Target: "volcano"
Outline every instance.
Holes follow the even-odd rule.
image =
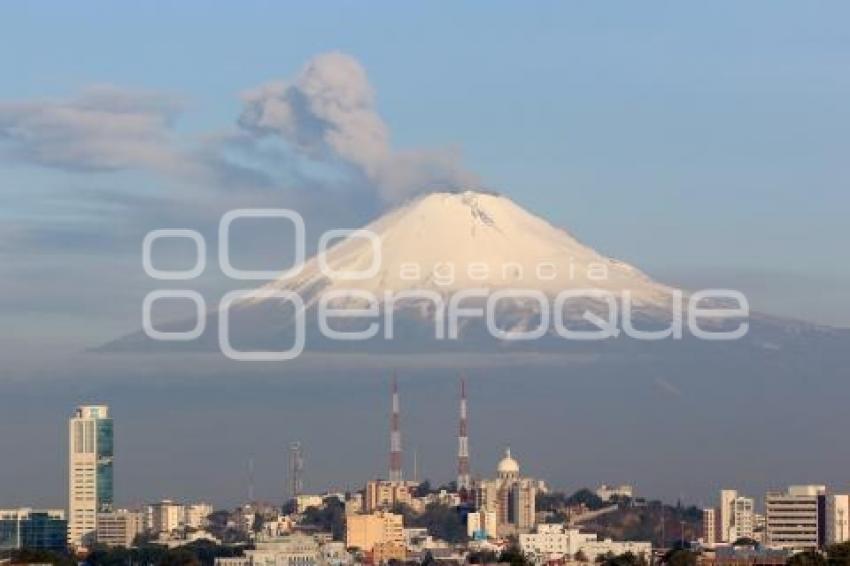
[[[316,302],[324,292],[351,289],[369,292],[379,297],[388,292],[431,290],[446,297],[454,292],[471,288],[506,289],[535,289],[552,296],[565,289],[592,288],[619,293],[629,290],[639,305],[667,308],[671,299],[671,288],[655,282],[636,268],[624,262],[604,256],[580,242],[569,233],[528,212],[508,198],[497,194],[466,191],[458,193],[432,193],[399,207],[364,227],[364,231],[374,235],[371,241],[361,237],[348,238],[328,251],[325,260],[326,268],[322,270],[317,256],[307,262],[298,278],[274,281],[267,289],[288,289],[300,294],[308,305]],[[334,277],[332,272],[351,272],[352,278]]]
[[[505,196],[479,191],[429,193],[392,210],[363,228],[328,242],[324,250],[288,274],[249,292],[242,292],[227,303],[225,339],[220,333],[221,309],[209,313],[202,337],[190,342],[158,342],[140,332],[111,343],[106,349],[219,349],[224,339],[236,351],[270,351],[301,340],[306,350],[431,352],[436,351],[564,351],[624,348],[634,352],[659,347],[646,344],[627,344],[618,327],[627,314],[630,327],[659,338],[683,336],[673,328],[692,295],[656,281],[632,265],[599,253],[566,231],[529,212]],[[737,346],[776,349],[801,344],[801,336],[845,340],[846,332],[797,321],[741,312],[741,301],[730,305],[727,297],[704,299],[698,305],[718,308],[733,307],[703,323],[714,332],[742,328]],[[451,306],[468,311],[451,319]],[[164,332],[186,324],[163,325]],[[574,344],[562,338],[580,335]]]

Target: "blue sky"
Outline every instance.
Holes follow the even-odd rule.
[[[316,488],[333,483],[339,454],[356,451],[355,480],[384,470],[386,383],[374,368],[330,368],[317,387],[286,369],[243,386],[244,369],[200,384],[207,366],[170,365],[79,353],[139,328],[142,299],[154,285],[141,270],[141,239],[154,228],[189,227],[212,238],[222,211],[256,205],[290,207],[303,212],[312,230],[358,226],[397,202],[399,185],[369,173],[371,155],[356,147],[330,147],[307,127],[282,140],[291,123],[265,124],[251,112],[278,104],[293,91],[256,91],[275,81],[298,82],[310,65],[352,73],[370,125],[390,132],[379,165],[397,165],[400,153],[415,164],[439,164],[440,174],[455,179],[473,175],[605,253],[632,262],[663,281],[690,287],[727,286],[744,290],[757,310],[850,327],[847,220],[850,209],[850,3],[789,1],[701,2],[78,2],[0,2],[0,321],[0,406],[11,431],[25,423],[27,434],[0,434],[0,452],[21,455],[0,471],[0,485],[13,485],[21,504],[62,501],[62,427],[72,405],[85,399],[112,403],[122,427],[122,500],[131,503],[172,496],[241,498],[243,462],[256,455],[262,496],[278,497],[285,444],[296,437],[306,441]],[[566,488],[635,479],[649,493],[713,495],[716,481],[750,490],[808,481],[843,483],[844,452],[832,450],[847,427],[840,362],[800,357],[798,366],[766,360],[753,372],[732,357],[698,369],[669,360],[648,368],[558,368],[551,389],[527,387],[512,367],[483,371],[471,386],[474,471],[489,470],[508,441],[521,453],[524,467]],[[437,479],[449,478],[454,467],[454,371],[439,380],[409,378],[402,401],[412,408],[408,436]],[[210,416],[236,414],[233,430],[209,435]],[[611,402],[624,420],[586,431]],[[259,261],[276,257],[273,241],[258,239],[249,245]],[[214,297],[226,286],[214,271],[195,286]],[[335,427],[313,425],[315,400],[338,419]],[[729,437],[755,450],[745,462],[728,446]],[[783,411],[793,402],[813,413],[790,421]],[[567,458],[550,447],[569,442],[583,458]],[[282,439],[274,448],[258,430],[271,430]],[[355,442],[339,433],[361,427]],[[721,475],[681,474],[690,467]],[[703,380],[702,369],[728,381]],[[29,377],[56,377],[39,385]],[[675,383],[675,395],[657,383]],[[788,455],[789,442],[804,452]]]
[[[83,4],[5,3],[0,9],[4,49],[0,50],[0,103],[7,106],[7,124],[0,123],[3,238],[2,290],[16,294],[0,304],[0,313],[16,324],[17,338],[66,341],[75,348],[108,339],[116,332],[131,331],[145,283],[138,268],[138,245],[145,230],[180,221],[181,205],[135,208],[135,201],[183,199],[213,216],[229,206],[255,203],[235,186],[207,193],[167,168],[135,163],[104,172],[24,158],[9,136],[8,104],[62,104],[96,85],[149,93],[159,109],[173,103],[177,109],[166,138],[178,149],[233,132],[244,106],[239,94],[274,80],[290,80],[316,55],[333,51],[345,53],[364,67],[395,149],[446,148],[462,155],[463,168],[604,252],[633,262],[662,279],[690,286],[722,284],[744,289],[758,309],[822,322],[850,326],[850,304],[843,291],[850,282],[844,231],[850,205],[847,152],[850,127],[850,43],[846,29],[850,8],[842,2],[584,3],[573,2],[403,3],[148,3],[137,5],[92,2]],[[365,202],[351,218],[315,205],[309,213],[317,226],[340,221],[355,225],[392,204],[357,195],[363,180],[330,191],[347,191],[351,202]],[[264,201],[297,208],[302,201],[271,191]],[[196,209],[185,220],[199,230],[206,220]]]

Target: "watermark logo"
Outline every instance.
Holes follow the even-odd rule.
[[[608,280],[608,264],[602,262],[582,265],[581,282],[600,282],[599,287],[587,286],[543,292],[539,287],[518,285],[528,277],[548,288],[560,277],[574,280],[578,267],[571,258],[560,266],[550,261],[530,266],[513,262],[496,267],[486,262],[469,262],[461,266],[446,262],[426,267],[412,259],[398,263],[393,277],[402,282],[430,281],[429,287],[375,292],[353,286],[345,289],[344,282],[356,282],[387,276],[383,269],[383,248],[381,238],[369,230],[327,230],[319,239],[316,267],[323,278],[344,285],[321,293],[310,313],[316,317],[316,329],[324,339],[343,342],[394,339],[396,306],[414,301],[427,305],[432,316],[435,340],[460,340],[463,325],[477,319],[494,340],[528,342],[551,336],[580,341],[606,340],[624,335],[637,340],[682,339],[686,332],[700,340],[723,341],[741,339],[748,331],[749,303],[740,291],[725,289],[704,289],[685,296],[681,290],[671,289],[666,323],[662,328],[640,329],[634,324],[635,299],[630,288],[615,292],[600,284]],[[298,357],[306,347],[307,311],[303,297],[296,292],[267,286],[226,292],[217,305],[218,347],[227,358],[243,361],[285,361]],[[303,274],[306,260],[305,220],[299,213],[288,209],[239,209],[225,213],[219,222],[217,258],[221,272],[233,280],[263,282],[276,281],[284,284]],[[187,288],[170,288],[151,291],[143,300],[142,328],[152,340],[182,342],[197,340],[206,331],[208,307],[202,294]],[[207,245],[201,233],[186,229],[161,229],[148,232],[142,244],[142,263],[145,273],[154,280],[189,282],[201,276],[207,268]],[[283,219],[293,227],[292,265],[282,270],[249,270],[236,268],[232,263],[231,226],[238,219]],[[291,307],[293,343],[288,349],[277,351],[242,350],[234,346],[231,334],[231,311],[236,303],[268,300]],[[196,323],[191,329],[178,331],[157,329],[153,322],[153,305],[168,298],[193,302]],[[156,267],[153,256],[154,242],[169,239],[188,239],[194,243],[195,261],[189,269],[169,270]],[[367,241],[369,263],[356,269],[334,267],[328,256],[332,249],[345,257],[345,248],[359,240]],[[520,324],[507,328],[500,326],[500,315],[508,305],[521,305],[525,312],[534,314]],[[472,282],[512,281],[495,289],[484,286],[456,286],[459,275]],[[335,327],[333,323],[349,320],[362,322],[357,329]]]

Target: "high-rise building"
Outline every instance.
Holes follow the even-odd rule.
[[[724,489],[720,491],[718,514],[718,521],[716,542],[732,543],[741,538],[752,538],[754,531],[755,503],[753,498],[740,496],[736,490]]]
[[[707,508],[702,510],[702,523],[703,541],[706,546],[713,546],[716,542],[717,527],[716,520],[716,513],[714,508]]]
[[[75,546],[85,546],[94,542],[97,523],[97,514],[110,512],[113,508],[113,423],[107,406],[103,405],[78,406],[69,422],[69,491],[68,518],[68,542]]]
[[[800,485],[790,486],[786,492],[768,492],[765,498],[766,520],[766,541],[768,545],[779,548],[794,549],[810,549],[820,547],[825,542],[825,485]]]
[[[475,481],[473,487],[474,504],[479,511],[496,512],[498,537],[530,532],[536,524],[535,502],[539,483],[534,479],[521,477],[519,464],[511,455],[509,448],[497,468],[497,478]]]
[[[734,542],[739,539],[745,538],[752,539],[754,530],[755,502],[753,498],[738,496],[733,503],[733,521],[732,530],[730,533],[730,542]]]
[[[19,508],[17,509],[0,509],[0,556],[5,551],[23,549],[46,550],[60,552],[65,550],[67,542],[67,525],[64,510],[37,510],[29,508]]]
[[[732,526],[734,501],[738,495],[736,490],[726,489],[720,490],[718,513],[718,531],[717,542],[735,542],[730,539],[729,534]]]
[[[830,494],[826,496],[826,507],[825,511],[826,521],[826,538],[825,542],[827,545],[832,544],[842,543],[850,540],[850,502],[850,497],[846,494]]]
[[[295,499],[301,494],[303,487],[303,479],[304,459],[302,446],[300,442],[296,441],[289,444],[288,468],[289,496],[290,499]]]

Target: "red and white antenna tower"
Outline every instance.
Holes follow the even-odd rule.
[[[401,482],[403,478],[402,475],[402,457],[400,424],[399,409],[399,400],[396,376],[394,373],[392,381],[392,403],[391,424],[390,447],[390,459],[389,480],[395,482]]]
[[[471,488],[471,484],[469,466],[469,462],[467,416],[467,404],[465,383],[465,379],[461,376],[460,385],[461,392],[460,405],[460,413],[458,443],[458,467],[457,488],[459,493],[464,497]]]

